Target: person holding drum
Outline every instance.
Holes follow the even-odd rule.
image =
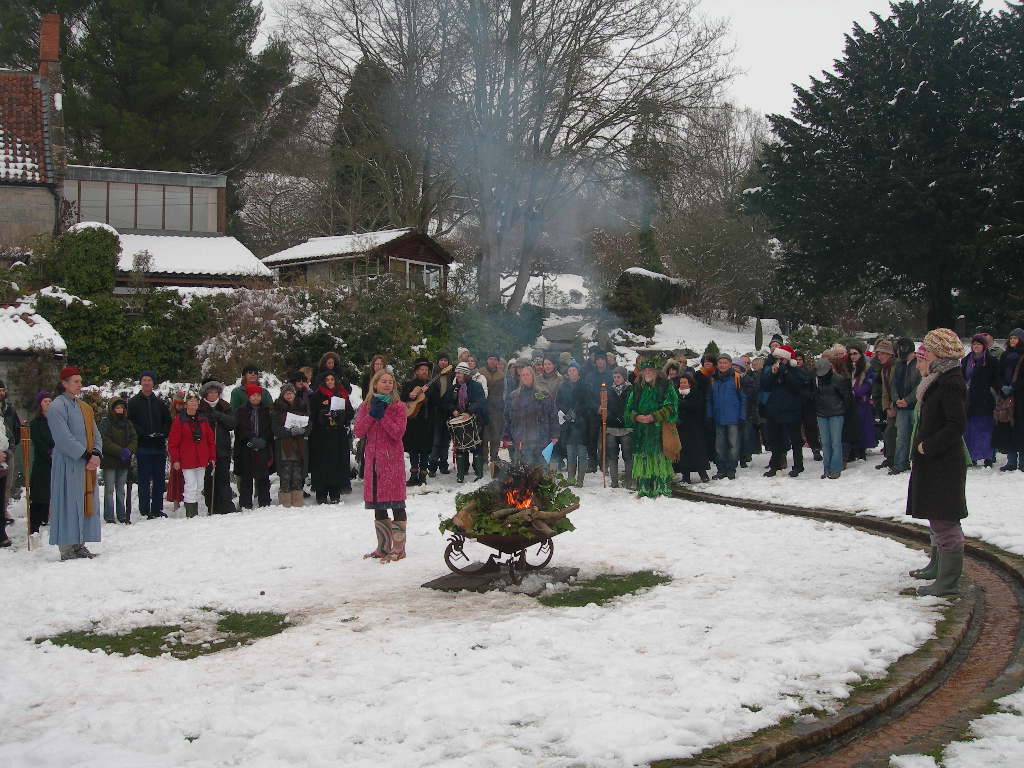
[[[481,386],[473,377],[473,373],[468,363],[460,363],[456,366],[454,381],[442,398],[441,407],[445,414],[455,449],[456,477],[458,483],[464,482],[469,466],[469,454],[472,450],[472,465],[476,481],[482,480],[484,469],[484,447],[481,437],[482,430],[488,422],[488,401]]]
[[[513,462],[543,467],[547,464],[542,453],[549,443],[558,443],[559,429],[554,396],[536,386],[534,367],[523,364],[519,370],[519,385],[509,396],[504,413],[503,446],[509,448]]]

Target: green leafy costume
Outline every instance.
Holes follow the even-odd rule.
[[[631,389],[625,405],[625,421],[634,427],[633,448],[633,477],[638,496],[658,497],[671,495],[671,484],[674,474],[671,462],[662,449],[662,423],[676,421],[678,412],[678,395],[676,389],[661,377],[651,386],[642,381]],[[637,423],[634,418],[638,415],[652,415],[656,420],[651,423]]]

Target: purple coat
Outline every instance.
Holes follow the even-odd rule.
[[[853,393],[859,429],[859,444],[864,448],[874,448],[878,444],[875,427],[873,407],[871,400],[874,384],[874,371],[867,370],[860,384],[853,385]]]
[[[383,418],[378,421],[370,416],[368,401],[364,401],[357,411],[354,429],[355,436],[360,439],[365,438],[364,453],[364,502],[397,502],[406,500],[405,471],[405,457],[403,440],[407,419],[405,405],[398,401],[391,402],[386,409]]]

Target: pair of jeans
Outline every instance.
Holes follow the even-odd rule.
[[[743,424],[734,424],[730,425],[715,425],[715,461],[719,476],[725,476],[734,474],[739,460],[739,431]]]
[[[905,470],[910,470],[910,444],[913,427],[913,407],[903,409],[897,409],[896,422],[896,447],[893,465],[896,469]]]
[[[1007,462],[1006,466],[1019,469],[1024,467],[1024,451],[1011,451],[1007,453]]]
[[[843,465],[843,453],[842,436],[844,420],[844,415],[829,417],[817,417],[817,423],[822,446],[823,460],[823,473],[828,474],[841,474]]]
[[[129,468],[123,468],[103,469],[104,497],[104,521],[110,523],[115,522],[115,511],[117,522],[125,522],[127,516],[125,504],[126,488],[128,478]]]
[[[752,459],[752,455],[761,453],[761,449],[756,425],[749,419],[740,425],[740,455],[743,462],[748,464]]]
[[[627,486],[631,485],[632,475],[633,450],[632,448],[633,438],[632,431],[620,436],[613,435],[610,431],[606,435],[606,460],[611,479],[612,487],[619,487],[619,458],[620,450],[624,464],[624,481]]]
[[[166,467],[166,452],[137,454],[139,513],[148,517],[162,513],[166,479],[165,471]]]
[[[578,443],[564,443],[567,467],[571,471],[575,469],[577,461],[579,462],[581,471],[587,471],[589,458],[588,448],[586,444]],[[555,445],[564,445],[561,441]]]
[[[772,454],[768,468],[777,470],[782,468],[787,450],[792,447],[794,461],[793,466],[793,471],[800,471],[804,470],[803,457],[803,436],[800,422],[790,423],[785,423],[769,420],[768,427]]]

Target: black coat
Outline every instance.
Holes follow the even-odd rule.
[[[438,400],[428,391],[428,395],[415,416],[409,417],[403,439],[405,450],[410,453],[428,453],[432,450],[435,422],[443,416]],[[412,379],[403,384],[400,393],[400,398],[403,403],[411,402],[410,392],[417,386],[426,386],[427,381],[419,381]]]
[[[10,447],[20,444],[21,436],[20,428],[21,422],[14,405],[7,398],[0,402],[0,416],[6,429]]]
[[[308,440],[309,464],[312,487],[319,490],[338,487],[347,488],[351,481],[349,472],[351,447],[349,427],[355,414],[349,398],[344,398],[344,409],[336,411],[330,411],[331,396],[317,388],[312,394],[310,401],[310,431]],[[342,392],[336,388],[335,392]]]
[[[965,454],[964,436],[967,418],[966,409],[967,394],[962,369],[957,367],[940,375],[924,395],[921,402],[916,437],[911,447],[912,467],[907,500],[907,513],[915,518],[957,521],[968,516],[965,492],[967,465]],[[917,447],[922,445],[924,450],[923,455]]]
[[[599,405],[595,406],[594,389],[581,380],[573,383],[567,376],[562,382],[555,399],[555,407],[563,416],[559,439],[563,445],[572,445],[585,444],[589,430],[593,425]],[[601,386],[598,382],[598,393]],[[595,372],[595,377],[599,375]]]
[[[50,480],[52,465],[52,452],[54,448],[54,444],[47,420],[44,416],[39,415],[34,418],[30,424],[30,432],[32,447],[32,458],[30,480],[31,503],[48,503],[50,498]]]
[[[708,470],[710,466],[708,454],[705,415],[706,404],[704,393],[700,389],[692,388],[689,395],[679,397],[677,427],[681,445],[680,457],[675,466],[679,472],[698,472]]]
[[[813,377],[813,398],[816,417],[827,418],[846,415],[853,403],[852,391],[849,379],[829,370],[823,377]]]
[[[167,403],[154,393],[147,397],[140,392],[128,400],[127,407],[128,418],[135,426],[138,441],[139,453],[144,454],[160,453],[166,451],[166,438],[169,433],[171,424],[171,416]]]
[[[992,417],[995,404],[993,389],[999,387],[999,369],[998,362],[990,353],[986,352],[982,364],[975,365],[970,385],[967,390],[968,396],[967,412],[968,417],[985,416]],[[972,355],[968,354],[960,363],[966,379],[967,366]]]
[[[205,398],[200,401],[199,413],[209,421],[215,440],[217,459],[218,463],[229,459],[232,453],[232,433],[236,425],[236,413],[232,411],[230,404],[221,398],[212,407]]]
[[[776,372],[772,372],[771,367],[766,364],[760,379],[761,392],[770,392],[766,406],[766,416],[769,420],[784,424],[801,423],[802,405],[807,378],[804,371],[800,367],[791,365],[783,361]]]
[[[236,475],[260,478],[267,477],[272,471],[274,448],[271,408],[264,405],[253,406],[248,402],[234,413],[237,421],[234,451],[234,471]],[[255,437],[261,439],[264,444],[262,448],[254,448],[249,445]],[[252,421],[254,408],[257,413],[257,425],[254,431]]]
[[[625,424],[624,415],[625,405],[630,389],[629,385],[625,385],[620,395],[612,386],[608,388],[608,403],[607,426],[613,428],[628,428],[633,426]]]

